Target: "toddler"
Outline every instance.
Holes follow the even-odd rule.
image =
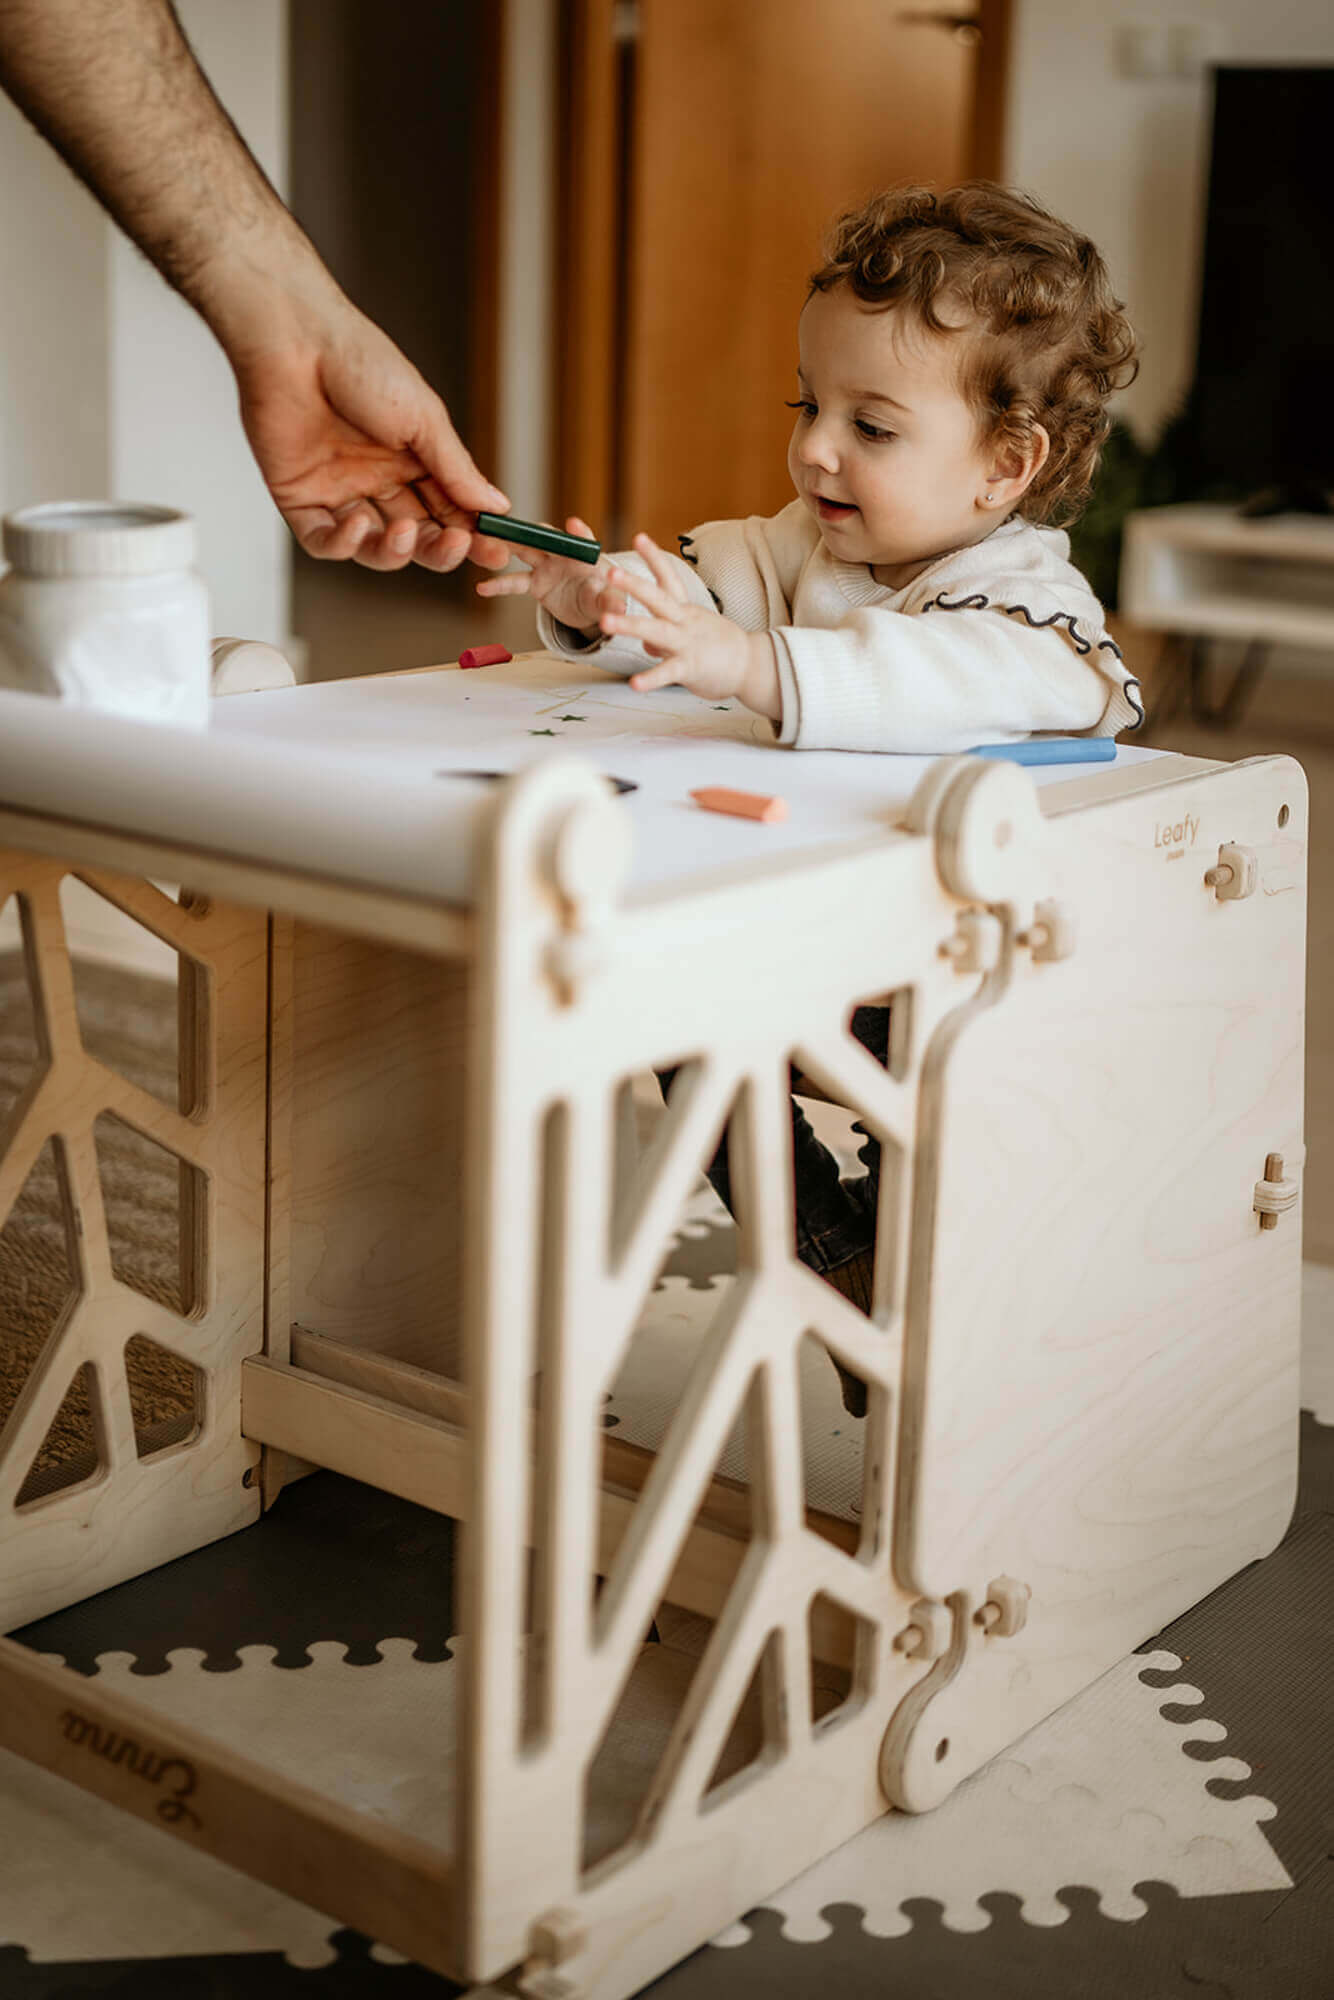
[[[548,650],[629,673],[637,690],[678,683],[713,701],[735,697],[773,722],[779,743],[805,748],[942,753],[1042,732],[1114,735],[1143,719],[1137,691],[1085,579],[1068,561],[1068,537],[1044,523],[1077,515],[1095,470],[1110,394],[1133,379],[1135,341],[1094,245],[1027,197],[984,182],[941,193],[895,188],[840,219],[800,317],[797,397],[787,465],[798,497],[776,516],[707,523],[682,536],[680,558],[637,535],[633,552],[588,565],[530,552],[528,570],[479,583],[481,595],[529,593],[537,600],[539,635]]]
[[[1135,339],[1094,244],[1025,195],[978,181],[938,194],[916,186],[889,190],[839,220],[799,317],[797,390],[787,465],[797,497],[776,516],[709,522],[681,536],[679,558],[638,534],[633,551],[588,565],[529,552],[526,571],[480,582],[481,595],[532,594],[545,647],[629,674],[637,691],[677,683],[714,702],[735,697],[772,722],[778,742],[795,748],[937,753],[1044,732],[1112,736],[1144,719],[1137,688],[1055,521],[1074,517],[1087,494],[1108,425],[1107,398],[1134,378]],[[869,1175],[846,1182],[794,1103],[798,1255],[868,1311],[879,1157],[874,1139],[861,1149]],[[884,1061],[889,1010],[860,1008],[852,1031]],[[845,1403],[860,1414],[865,1389],[845,1373]],[[725,1201],[729,1194],[725,1147],[710,1172]]]

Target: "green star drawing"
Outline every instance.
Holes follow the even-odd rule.
[[[729,712],[730,706],[729,704],[714,704],[714,709],[723,712]]]
[[[587,719],[584,715],[571,713],[560,716],[559,719],[564,722],[578,722]]]
[[[551,729],[535,729],[529,731],[530,736],[541,737],[555,737],[558,733]]]

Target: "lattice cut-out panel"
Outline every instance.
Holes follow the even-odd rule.
[[[847,1609],[828,1593],[818,1592],[812,1597],[807,1618],[811,1668],[812,1722],[819,1731],[840,1725],[856,1714],[872,1693],[876,1669],[876,1627],[873,1622]]]
[[[0,961],[28,1016],[26,1072],[8,1042],[0,1053],[0,1285],[18,1273],[24,1292],[7,1294],[3,1341],[6,1376],[15,1379],[0,1437],[0,1630],[53,1610],[253,1519],[258,1500],[241,1483],[256,1454],[239,1435],[240,1361],[262,1347],[268,924],[265,915],[168,894],[149,882],[82,868],[75,896],[60,862],[0,854],[0,898],[13,891],[22,948]],[[108,951],[127,927],[150,940],[149,964],[101,964],[85,950],[75,971],[66,918],[86,943],[90,910],[111,912]],[[134,1537],[118,1532],[123,1509],[134,1511]],[[175,978],[161,978],[164,959],[179,969]]]
[[[717,1620],[684,1617],[665,1594],[655,1605],[647,1633],[650,1644],[636,1648],[590,1765],[585,1783],[583,1863],[590,1869],[633,1850],[647,1838],[663,1800],[678,1782],[677,1769],[697,1727],[699,1691],[718,1640]],[[735,1720],[724,1753],[716,1762],[714,1776],[751,1761],[758,1748],[751,1728],[738,1732]],[[738,1563],[753,1542],[753,1526],[748,1495],[741,1493],[733,1517]],[[706,1503],[702,1503],[690,1527],[706,1524]],[[701,1793],[713,1781],[707,1772],[696,1782]],[[732,1577],[728,1595],[737,1588],[737,1575]]]
[[[193,1313],[206,1288],[206,1180],[200,1168],[113,1113],[104,1113],[94,1121],[93,1134],[111,1269],[116,1280],[178,1316]]]
[[[53,1135],[45,1141],[0,1230],[0,1434],[16,1419],[44,1369],[59,1366],[55,1350],[82,1293],[75,1218],[63,1143]],[[100,1463],[94,1412],[95,1385],[90,1369],[80,1367],[65,1384],[62,1400],[28,1466],[18,1496],[18,1505],[87,1477]]]
[[[664,1065],[665,1109],[629,1134],[626,1112],[643,1098],[643,1077],[613,1081],[605,1099],[562,1100],[546,1110],[537,1138],[536,1211],[541,1219],[531,1295],[534,1319],[527,1373],[538,1383],[537,1470],[528,1495],[531,1630],[518,1742],[532,1765],[583,1756],[579,1859],[585,1884],[599,1885],[671,1830],[681,1837],[701,1813],[719,1813],[795,1751],[811,1755],[813,1725],[836,1706],[853,1715],[888,1637],[887,1514],[894,1356],[889,1334],[794,1259],[790,1064],[774,1060],[763,1069],[689,1058]],[[688,1281],[667,1275],[706,1175],[735,1230],[735,1269],[678,1329],[673,1309]],[[801,1452],[802,1410],[813,1401],[848,1434],[842,1463],[822,1487],[841,1494],[841,1516],[821,1514]],[[568,1550],[590,1456],[621,1501],[618,1521],[587,1543],[583,1608]],[[840,1405],[833,1354],[864,1388],[862,1420],[850,1419]],[[695,1645],[651,1643],[679,1626],[682,1608],[694,1619]],[[840,1655],[815,1687],[812,1647],[822,1643]],[[624,1422],[606,1431],[603,1387]],[[866,1056],[867,1096],[883,1071]],[[611,1224],[591,1231],[578,1222],[600,1214]]]
[[[11,895],[0,904],[0,1135],[47,1065],[47,1050],[42,1036],[43,1022],[34,1003],[27,944],[30,931],[21,897]]]
[[[841,1034],[811,1035],[791,1053],[791,1071],[796,1093],[793,1136],[796,1175],[811,1187],[811,1213],[824,1232],[818,1251],[820,1274],[848,1303],[882,1327],[899,1326],[905,1298],[909,1212],[909,1172],[917,1111],[910,1086],[920,1010],[916,987],[907,986],[860,1001],[845,1011]],[[846,1409],[856,1418],[866,1414],[866,1387],[838,1361]]]
[[[103,1469],[104,1457],[100,1441],[102,1429],[96,1370],[87,1362],[76,1371],[44,1439],[18,1491],[16,1506],[21,1510],[94,1478]]]
[[[69,958],[80,1039],[87,1055],[173,1108],[190,1112],[198,1085],[198,1055],[207,1038],[208,976],[199,961],[171,941],[167,926],[178,927],[179,894],[166,888],[141,900],[135,916],[85,880],[68,874],[60,884],[60,904]]]
[[[165,1448],[185,1442],[197,1432],[203,1408],[206,1379],[202,1371],[164,1345],[137,1334],[125,1344],[124,1362],[134,1420],[136,1451],[141,1459]]]
[[[566,1905],[636,1943],[615,1976],[657,1971],[635,1910],[668,1875],[681,1893],[673,1915],[700,1925],[718,1890],[701,1858],[724,1842],[732,1884],[784,1879],[817,1842],[837,1843],[883,1809],[876,1760],[889,1713],[926,1669],[891,1648],[908,1606],[889,1559],[914,1160],[925,1057],[943,1021],[973,996],[938,953],[954,917],[925,842],[884,845],[610,911],[598,821],[613,810],[589,778],[556,767],[526,775],[501,829],[478,940],[489,984],[478,1055],[498,1081],[480,1138],[486,1163],[474,1242],[479,1285],[468,1363],[481,1448],[465,1536],[472,1630],[463,1811],[475,1892],[469,1975],[486,1978],[523,1951],[522,1904]],[[862,1248],[875,1277],[861,1306],[802,1261],[793,1141],[794,1070],[810,1080],[848,1132],[860,1121],[886,1158]],[[703,1619],[708,1636],[656,1738],[629,1717],[638,1656],[673,1608]],[[861,1429],[847,1477],[847,1513],[815,1526],[800,1431],[812,1364],[834,1411]],[[598,1790],[585,1782],[617,1745],[640,1763],[618,1844],[593,1836]],[[654,1316],[659,1320],[655,1436],[642,1436],[631,1380]],[[519,1387],[541,1376],[540,1413],[528,1459]],[[646,1131],[647,1079],[672,1071],[664,1114]],[[864,1388],[864,1416],[842,1412],[836,1362]],[[722,1262],[691,1260],[691,1230],[695,1230],[730,1247]],[[859,1007],[879,1008],[873,1049],[851,1025]],[[540,1691],[522,1673],[524,1633],[535,1635]],[[816,1693],[816,1663],[846,1678]],[[693,1211],[708,1172],[714,1208]],[[540,1812],[541,1854],[526,1832]],[[525,1551],[540,1536],[535,1573]]]

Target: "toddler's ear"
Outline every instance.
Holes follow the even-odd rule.
[[[1041,424],[1033,424],[1022,438],[1010,436],[1001,440],[993,457],[978,504],[986,511],[1009,511],[1014,507],[1045,464],[1050,454],[1050,436]]]

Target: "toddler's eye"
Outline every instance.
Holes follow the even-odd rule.
[[[865,420],[857,419],[855,427],[860,436],[868,441],[879,442],[891,440],[896,434],[889,430],[883,429]]]
[[[817,415],[817,406],[813,400],[804,399],[785,402],[785,407],[798,411],[809,421]]]

